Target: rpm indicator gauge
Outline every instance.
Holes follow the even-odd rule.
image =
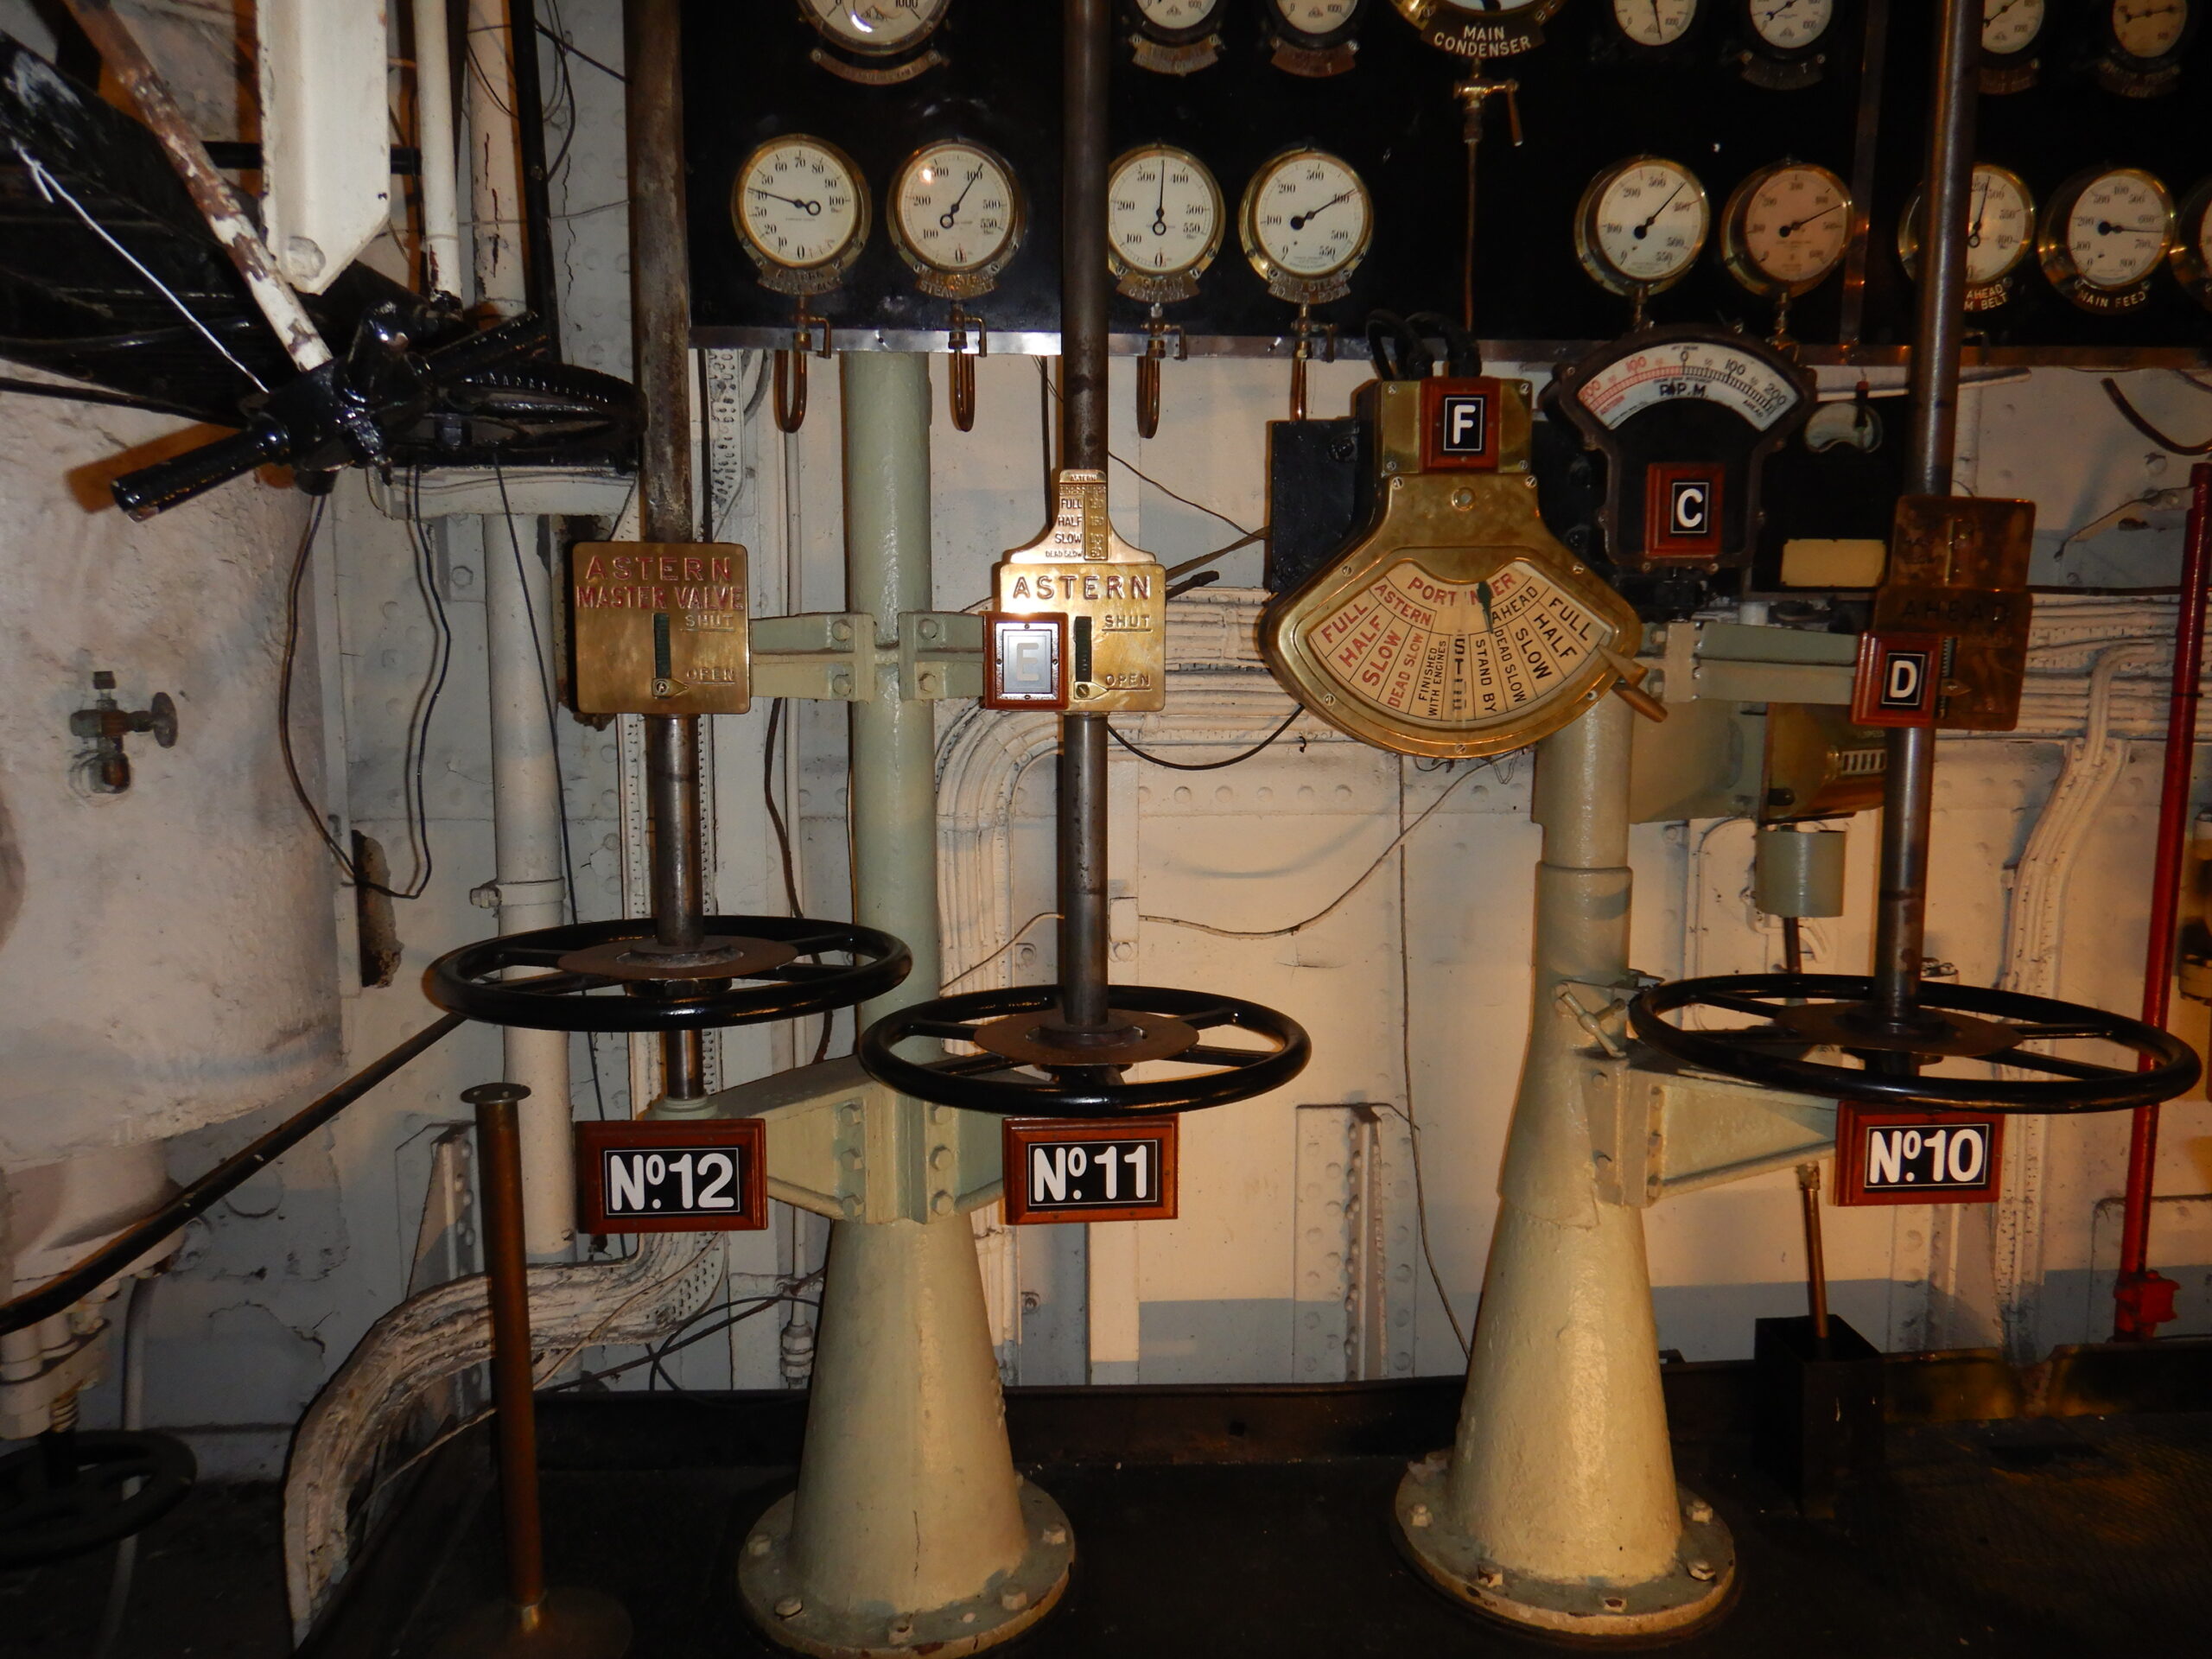
[[[1708,237],[1710,210],[1707,194],[1694,175],[1676,162],[1649,156],[1631,158],[1600,174],[1585,191],[1575,220],[1576,252],[1586,272],[1603,287],[1622,295],[1653,294],[1674,286],[1690,272]]]

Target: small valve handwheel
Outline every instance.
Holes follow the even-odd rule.
[[[1059,988],[1046,985],[988,989],[912,1005],[874,1022],[861,1037],[857,1054],[870,1076],[902,1093],[938,1103],[1016,1116],[1090,1116],[1177,1112],[1225,1104],[1267,1092],[1295,1078],[1310,1059],[1311,1043],[1302,1027],[1286,1015],[1248,1001],[1198,991],[1122,985],[1109,988],[1112,1004],[1105,1027],[1096,1031],[1071,1030],[1059,1024]],[[894,1051],[906,1041],[923,1039],[969,1043],[984,1052],[932,1059],[909,1059]],[[1187,1075],[1137,1082],[1123,1081],[1122,1069],[1148,1060],[1194,1068]],[[1262,1039],[1265,1047],[1231,1046],[1207,1040],[1205,1033],[1230,1027]]]
[[[566,925],[493,938],[448,953],[432,963],[425,976],[426,994],[441,1007],[486,1023],[542,1030],[636,1033],[727,1027],[785,1019],[845,1007],[885,993],[904,981],[912,963],[906,945],[887,933],[855,925],[798,917],[712,916],[704,918],[705,936],[696,947],[673,948],[658,944],[651,918]],[[503,976],[517,968],[552,970],[518,980]],[[619,987],[620,995],[589,995]],[[849,957],[844,963],[820,957]]]
[[[0,1459],[0,1571],[67,1559],[135,1534],[168,1512],[190,1491],[196,1478],[196,1461],[188,1446],[170,1436],[140,1431],[70,1431],[48,1435]]]
[[[2194,1086],[2202,1069],[2193,1050],[2171,1034],[2133,1019],[2072,1003],[1991,988],[1924,982],[1913,1015],[1904,1022],[1886,1021],[1873,1002],[1874,981],[1863,976],[1773,974],[1694,978],[1649,988],[1631,1002],[1628,1017],[1636,1037],[1675,1059],[1750,1082],[1859,1103],[1910,1109],[1955,1109],[2022,1114],[2090,1113],[2148,1105],[2171,1099]],[[2063,1045],[2097,1042],[2127,1051],[2139,1064],[2119,1065],[2029,1049],[2028,1045]],[[1753,1016],[1767,1023],[1729,1029],[1692,1029],[1665,1017],[1691,1008]],[[1956,1060],[2043,1075],[2031,1077],[1909,1071],[1888,1056],[1906,1057],[1923,1068]],[[1823,1048],[1858,1059],[1859,1065],[1805,1058]]]

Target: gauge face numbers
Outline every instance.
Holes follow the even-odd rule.
[[[2170,257],[2173,273],[2183,289],[2209,308],[2212,308],[2212,176],[2200,182],[2190,194],[2177,213],[2176,230]]]
[[[2014,58],[2034,48],[2047,19],[2047,0],[1984,0],[1980,41],[1984,56],[1993,58]]]
[[[1751,36],[1761,47],[1776,53],[1798,54],[1816,48],[1835,20],[1835,0],[1743,0]]]
[[[1969,311],[1987,310],[2010,297],[2012,276],[2026,257],[2033,243],[2037,205],[2024,181],[2006,168],[1986,163],[1974,168],[1968,194],[1965,307]],[[1898,252],[1908,274],[1917,277],[1920,231],[1924,213],[1924,193],[1916,192],[1907,205],[1897,227]]]
[[[1335,42],[1352,24],[1361,6],[1361,0],[1268,0],[1268,21],[1294,41],[1311,47]]]
[[[1619,294],[1656,293],[1672,286],[1689,272],[1705,245],[1709,229],[1710,207],[1704,188],[1688,169],[1671,161],[1647,156],[1625,161],[1599,175],[1586,191],[1575,219],[1577,253],[1586,271],[1605,288]]]
[[[1808,163],[1783,162],[1753,174],[1732,194],[1723,216],[1723,257],[1728,269],[1747,289],[1760,295],[1802,295],[1822,283],[1840,264],[1848,247],[1853,213],[1852,198],[1841,180],[1825,168]]]
[[[2139,169],[2124,167],[2079,175],[2062,187],[2045,209],[2037,251],[2045,273],[2063,295],[2084,309],[2107,313],[2133,308],[2147,298],[2151,277],[2170,252],[2175,217],[2171,196],[2160,181]]]
[[[1788,378],[1755,355],[1718,340],[1698,340],[1654,345],[1630,353],[1601,367],[1574,389],[1574,398],[1607,430],[1616,430],[1637,416],[1656,406],[1680,399],[1695,399],[1726,407],[1759,432],[1767,431],[1799,405],[1802,396]]]
[[[1393,0],[1396,7],[1432,46],[1470,58],[1484,59],[1512,55],[1542,43],[1542,25],[1559,11],[1565,0]]]
[[[1549,695],[1566,689],[1593,654],[1614,639],[1613,626],[1528,560],[1511,560],[1484,581],[1456,582],[1431,572],[1417,557],[1404,557],[1391,564],[1309,627],[1309,649],[1345,692],[1389,718],[1433,727],[1474,728],[1513,719]]]
[[[1132,55],[1138,67],[1160,73],[1179,75],[1194,73],[1217,60],[1222,42],[1217,30],[1228,0],[1125,0],[1137,25],[1131,37]]]
[[[1374,230],[1372,201],[1365,185],[1347,163],[1322,151],[1302,149],[1282,153],[1262,166],[1245,191],[1240,229],[1246,255],[1275,296],[1305,304],[1340,297],[1348,289],[1348,277],[1367,250]]]
[[[1685,38],[1697,22],[1703,0],[1611,0],[1611,16],[1618,31],[1630,44],[1654,50],[1673,45]]]
[[[827,40],[842,49],[863,56],[880,57],[904,53],[918,46],[939,27],[948,9],[950,0],[800,0],[802,11]]]
[[[2183,43],[2191,21],[2192,0],[2107,0],[2107,27],[2113,48],[2130,57],[2146,62],[2174,54]]]
[[[1189,297],[1220,248],[1226,216],[1218,185],[1205,165],[1188,152],[1166,145],[1147,145],[1128,152],[1113,165],[1108,186],[1109,257],[1120,289],[1132,297],[1157,302]]]
[[[765,142],[745,157],[733,188],[732,211],[736,230],[767,285],[783,292],[814,294],[834,287],[861,251],[871,220],[868,189],[851,159],[835,146],[810,136],[791,135]]]
[[[923,147],[901,165],[891,187],[890,221],[895,245],[917,273],[923,291],[957,300],[987,292],[1019,246],[1027,225],[1022,197],[1009,165],[1000,156],[980,144],[954,139]]]
[[[1226,0],[1131,0],[1140,21],[1160,38],[1173,41],[1187,40],[1215,28]]]

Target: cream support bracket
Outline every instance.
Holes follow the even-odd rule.
[[[1669,623],[1650,632],[1642,657],[1657,664],[1643,688],[1671,706],[1697,701],[1850,704],[1859,637],[1767,626],[1707,621]]]
[[[808,613],[753,620],[751,625],[752,685],[753,696],[871,702],[875,699],[881,669],[896,667],[900,696],[910,702],[982,697],[983,618],[966,613],[919,612],[899,615],[895,651],[880,644],[874,619],[865,613]]]

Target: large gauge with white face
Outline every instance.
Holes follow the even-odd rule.
[[[1675,284],[1690,272],[1707,238],[1710,213],[1707,194],[1694,175],[1676,162],[1649,156],[1631,158],[1600,174],[1586,190],[1575,219],[1576,252],[1586,270],[1603,286],[1618,294],[1657,293]]]
[[[1968,190],[1965,308],[1971,311],[1988,309],[2010,298],[2012,276],[2031,251],[2035,234],[2036,203],[2025,183],[2011,170],[1986,162],[1974,167]],[[1897,230],[1897,251],[1907,273],[1917,280],[1924,195],[1917,191],[1907,202]]]
[[[2206,178],[2191,189],[2176,214],[2176,232],[2169,257],[2174,276],[2186,291],[2209,308],[2212,308],[2212,177]]]
[[[1834,173],[1812,163],[1784,162],[1753,173],[1732,194],[1722,215],[1722,254],[1728,270],[1751,291],[1764,296],[1799,296],[1819,285],[1841,264],[1849,243],[1853,204],[1847,188]]]
[[[1251,264],[1278,296],[1312,304],[1340,296],[1347,289],[1349,276],[1366,252],[1373,234],[1373,203],[1366,186],[1348,163],[1324,151],[1301,148],[1281,152],[1264,164],[1249,184],[1243,199],[1240,227],[1244,251]]]
[[[2152,276],[2166,258],[2171,245],[2175,214],[2171,196],[2161,181],[2138,168],[2091,169],[2066,181],[2045,207],[2037,249],[2044,270],[2058,291],[2083,308],[2101,313],[2130,308],[2146,299]]]
[[[1025,202],[1011,167],[1001,156],[982,144],[956,138],[923,146],[904,162],[892,181],[888,213],[894,244],[919,279],[918,286],[937,296],[960,299],[987,292],[1019,247],[1027,226]]]
[[[1613,22],[1624,38],[1636,46],[1651,49],[1669,47],[1684,39],[1697,22],[1704,0],[1609,0]]]
[[[804,135],[791,134],[757,145],[741,164],[732,191],[733,221],[766,286],[786,293],[817,294],[836,286],[864,246],[871,220],[868,188],[850,158],[832,143]]]
[[[801,11],[830,44],[861,56],[877,57],[902,54],[918,46],[942,24],[950,0],[800,0]]]
[[[2012,58],[2034,48],[2047,19],[2047,0],[1984,0],[1980,38],[1981,49],[1986,57]]]
[[[1126,152],[1112,167],[1108,188],[1109,257],[1122,292],[1156,302],[1189,297],[1220,248],[1226,215],[1219,187],[1202,162],[1186,151],[1164,144],[1150,144]]]

